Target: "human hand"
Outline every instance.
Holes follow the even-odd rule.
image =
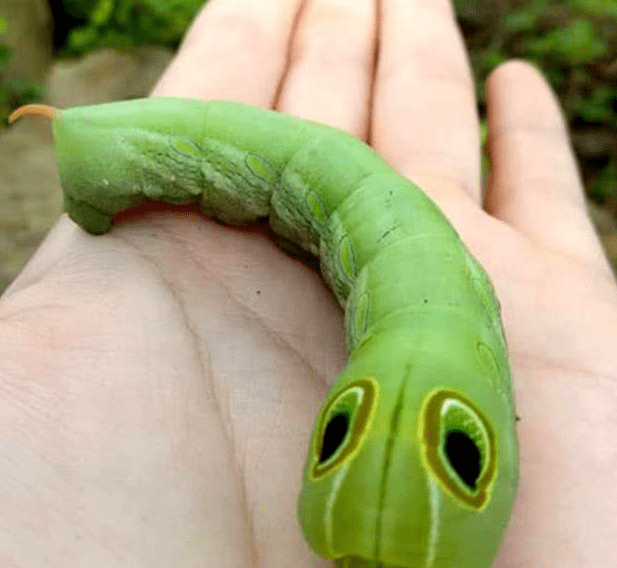
[[[150,204],[123,219],[104,237],[90,237],[64,217],[0,301],[2,352],[0,359],[0,522],[0,566],[147,566],[272,567],[331,566],[308,550],[296,521],[296,504],[310,428],[326,391],[345,361],[341,311],[315,271],[275,248],[262,230],[224,227],[189,209]],[[336,126],[368,140],[397,170],[413,179],[437,201],[492,278],[501,301],[514,374],[521,441],[521,480],[516,508],[496,568],[608,567],[613,559],[612,537],[617,528],[616,452],[611,434],[616,431],[617,295],[615,283],[589,221],[563,121],[551,93],[536,72],[519,61],[504,65],[490,77],[488,99],[492,179],[482,211],[478,127],[472,80],[449,2],[381,1],[382,17],[377,19],[374,0],[310,1],[297,23],[294,18],[301,3],[284,0],[211,0],[191,29],[178,56],[156,88],[154,95],[228,99],[265,106]],[[377,27],[379,31],[379,66],[372,76]]]

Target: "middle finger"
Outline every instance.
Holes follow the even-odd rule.
[[[284,80],[276,108],[281,111],[334,126],[360,137],[366,139],[370,117],[370,108],[375,49],[375,0],[309,0],[302,13],[290,47],[289,67]]]
[[[450,0],[382,0],[380,56],[375,91],[374,120],[374,146],[393,166],[416,182],[439,201],[445,192],[452,190],[457,194],[461,188],[477,202],[481,199],[481,171],[478,117],[473,80],[461,34],[458,28]]]

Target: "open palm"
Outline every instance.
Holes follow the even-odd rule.
[[[92,238],[63,217],[0,301],[0,565],[34,568],[52,566],[131,567],[205,566],[217,568],[330,566],[309,550],[300,533],[295,508],[310,429],[325,393],[345,361],[342,314],[314,268],[277,250],[264,230],[223,227],[192,209],[149,205],[120,219],[108,235]],[[192,27],[178,55],[153,95],[229,99],[265,106],[342,128],[369,141],[393,166],[423,187],[439,204],[493,280],[501,301],[514,374],[521,445],[521,480],[515,512],[495,566],[499,568],[596,568],[612,565],[617,524],[617,451],[612,437],[617,428],[617,287],[590,223],[563,121],[551,91],[537,72],[522,62],[511,62],[496,70],[488,85],[491,179],[482,209],[477,115],[471,75],[449,1],[382,0],[379,15],[374,0],[311,0],[299,11],[301,0],[211,0]],[[378,66],[373,67],[378,40]]]

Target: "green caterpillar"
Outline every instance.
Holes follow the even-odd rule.
[[[303,489],[299,499],[299,517],[305,537],[314,550],[345,568],[489,568],[511,513],[518,480],[518,444],[511,378],[499,306],[490,280],[435,204],[411,181],[400,175],[362,141],[336,129],[271,111],[230,102],[208,102],[167,98],[153,98],[60,110],[33,104],[14,112],[11,121],[25,114],[43,114],[52,118],[65,208],[72,219],[93,235],[109,231],[113,215],[149,199],[178,204],[198,202],[203,212],[228,223],[245,223],[268,217],[273,231],[319,257],[322,274],[344,309],[350,362],[338,378],[317,417],[305,465]]]

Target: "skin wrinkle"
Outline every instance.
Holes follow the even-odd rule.
[[[536,312],[541,314],[547,311],[547,306],[551,306],[551,300],[556,293],[550,284],[551,277],[550,275],[551,271],[549,267],[543,271],[543,275],[533,287],[533,292],[527,295],[535,299]],[[563,357],[558,359],[547,359],[543,357],[541,360],[545,360],[547,364],[550,364],[559,369],[574,369],[571,364],[563,363],[569,359]],[[514,359],[520,356],[526,357],[526,351],[519,348],[514,348],[513,342],[508,341],[508,351],[512,359]],[[552,335],[557,331],[553,326],[549,330]],[[586,367],[582,366],[577,368],[583,371],[587,372]],[[562,302],[565,306],[568,304],[566,297]],[[611,306],[611,300],[606,300],[607,305]],[[585,301],[584,294],[578,298]],[[590,365],[594,359],[590,359]],[[595,372],[598,373],[598,368]]]
[[[279,332],[272,327],[271,323],[264,319],[247,304],[245,304],[231,292],[231,288],[225,285],[223,281],[205,265],[198,261],[199,256],[194,254],[194,250],[188,241],[184,241],[168,230],[165,224],[155,223],[166,233],[171,241],[179,244],[188,250],[194,261],[204,272],[210,276],[236,305],[241,307],[243,317],[249,321],[249,315],[254,316],[254,320],[261,322],[268,331],[271,338],[285,346],[287,350],[296,355],[301,362],[310,372],[319,377],[323,386],[327,387],[325,376],[317,372],[308,361],[303,358]],[[255,514],[250,500],[245,468],[238,460],[235,441],[230,423],[227,437],[232,447],[231,454],[241,477],[243,490],[242,500],[246,513],[246,519],[248,524],[249,546],[252,551],[253,566],[257,567],[262,566],[259,557],[255,527]],[[215,396],[219,416],[223,422],[219,399]],[[217,392],[213,383],[213,393]]]
[[[284,406],[285,394],[284,390],[281,394],[280,400],[277,401],[277,411],[271,426],[269,432],[265,434],[265,437],[275,438],[277,433],[282,430],[280,428],[283,414],[280,409]],[[262,451],[254,460],[253,464],[255,470],[263,460],[265,455],[267,455],[266,451]]]
[[[532,122],[528,123],[514,122],[510,123],[503,121],[498,124],[492,125],[487,136],[487,141],[503,140],[507,140],[513,137],[518,133],[531,133],[544,134],[550,137],[555,137],[561,143],[567,134],[565,128],[561,122],[557,123],[543,125],[539,125]]]
[[[393,60],[380,70],[380,80],[399,80],[406,72],[415,79],[429,79],[438,84],[444,82],[449,85],[462,87],[464,96],[472,100],[475,106],[475,93],[473,89],[472,76],[467,70],[461,69],[461,65],[453,63],[451,57],[434,53],[430,46],[411,45],[406,50],[406,57]],[[442,55],[444,61],[436,61],[433,67],[418,65],[422,57],[431,61],[435,60],[436,55]]]
[[[255,518],[250,501],[245,467],[242,466],[239,460],[235,436],[233,432],[233,421],[222,410],[221,398],[214,378],[215,374],[210,362],[210,357],[204,356],[199,335],[192,324],[184,302],[170,281],[164,277],[163,272],[147,253],[128,239],[115,235],[118,240],[122,241],[127,248],[133,251],[137,256],[151,267],[153,273],[158,274],[159,280],[168,291],[182,316],[186,328],[193,340],[194,347],[201,376],[210,378],[210,384],[212,395],[224,436],[229,449],[228,456],[234,464],[234,469],[239,478],[242,491],[241,502],[245,511],[245,517],[248,540],[247,546],[251,551],[254,565],[258,567],[258,551],[255,527]],[[170,240],[185,247],[187,243],[182,241],[173,234],[161,220],[153,222]],[[238,305],[242,305],[218,279],[214,278],[228,294],[231,299]],[[209,275],[214,276],[211,272],[205,270]]]
[[[512,234],[507,236],[512,239],[516,238],[525,248],[525,258],[532,258],[536,249],[541,248],[551,252],[555,258],[573,261],[576,266],[589,269],[594,273],[601,274],[610,286],[610,292],[613,293],[614,281],[614,275],[605,257],[601,260],[595,255],[582,257],[578,254],[549,246],[542,234],[535,236],[527,231],[523,234],[515,230],[509,223],[494,215],[493,208],[490,203],[487,203],[485,212],[487,221],[499,223],[502,229]],[[504,264],[501,268],[501,275],[516,280],[521,280],[521,273],[520,268],[513,266],[511,271],[508,264]],[[499,181],[501,189],[513,195],[518,187],[507,181]],[[534,269],[525,280],[534,280],[536,277],[535,270],[547,271],[551,270],[549,266],[542,266],[536,262]],[[500,204],[500,211],[507,210],[512,207],[509,203],[505,206]],[[578,208],[571,204],[572,210],[576,213]]]
[[[418,143],[418,149],[417,153],[413,153],[413,143],[408,143],[411,158],[410,162],[415,165],[415,174],[418,175],[419,171],[417,168],[418,158],[422,156],[422,159],[431,163],[436,163],[440,162],[445,163],[456,164],[458,160],[456,152],[449,153],[445,153],[439,143],[435,145],[436,149],[431,150],[429,146]],[[475,204],[475,192],[471,192],[469,180],[471,176],[465,175],[465,170],[460,170],[459,176],[445,174],[438,177],[443,178],[448,178],[458,185],[466,193],[474,199]],[[405,171],[405,165],[401,163],[401,171]],[[427,173],[432,172],[432,168],[428,168]],[[436,160],[430,159],[432,157],[436,157]]]
[[[576,164],[570,159],[572,150],[571,146],[556,129],[549,128],[536,130],[522,128],[507,134],[503,133],[500,137],[493,136],[489,137],[489,148],[494,145],[497,153],[505,151],[514,152],[510,165],[521,163],[530,158],[536,162],[534,170],[539,167],[540,171],[544,171],[547,175],[551,174],[554,167],[558,166],[560,170],[565,170],[566,174],[562,171],[559,172],[561,178],[571,183],[579,195],[582,203],[583,198],[578,189],[581,185],[581,178]],[[544,158],[541,163],[537,165],[537,155],[529,153],[529,149],[545,143],[555,147],[562,146],[567,154],[554,159],[549,162]],[[504,166],[498,171],[507,171]]]
[[[450,0],[414,0],[413,5],[419,11],[433,12],[440,18],[444,15],[454,22],[455,20],[455,12]],[[385,20],[388,12],[385,9],[382,14],[382,19]],[[395,2],[391,1],[389,5],[396,6]],[[397,8],[393,6],[393,12],[397,13]],[[398,0],[402,3],[407,0]]]
[[[543,243],[544,248],[552,253],[556,260],[562,261],[566,264],[569,262],[580,269],[580,273],[590,270],[595,273],[601,274],[608,285],[607,292],[614,297],[615,293],[614,289],[615,281],[611,269],[607,265],[599,264],[595,258],[582,257],[578,254],[569,253],[560,249],[555,249]],[[554,294],[551,284],[545,284],[550,281],[552,273],[558,270],[551,264],[547,264],[542,267],[537,267],[542,273],[542,277],[538,279],[537,287],[541,287],[547,291],[543,296],[550,297]],[[578,293],[580,298],[585,296],[584,290]],[[539,246],[539,243],[534,243],[535,246]],[[593,291],[597,293],[595,287]],[[532,242],[535,240],[530,238]]]
[[[511,222],[521,219],[520,224],[527,237],[537,248],[565,254],[560,249],[570,250],[569,257],[577,259],[577,264],[584,259],[585,264],[593,263],[594,268],[600,265],[606,273],[612,272],[605,255],[601,249],[597,234],[590,226],[584,206],[585,202],[580,187],[580,176],[575,164],[571,161],[572,153],[563,122],[558,115],[547,121],[541,126],[534,128],[524,123],[520,128],[509,125],[512,121],[503,120],[497,127],[489,129],[488,146],[489,158],[500,165],[499,157],[509,153],[511,159],[493,170],[489,184],[491,200],[487,203],[487,210],[493,214],[498,213]],[[578,237],[576,247],[567,240],[561,247],[555,246],[554,241],[561,242],[559,234],[550,236],[545,228],[536,224],[529,226],[529,216],[524,213],[531,207],[544,208],[540,200],[543,196],[554,216],[565,218],[573,227],[572,233],[585,235],[585,241]],[[520,168],[524,179],[513,178],[512,171],[518,164],[523,163],[529,147],[534,147],[534,140],[551,146],[564,149],[556,154],[560,159],[559,169],[569,171],[556,177],[550,168],[539,166],[535,168]],[[508,195],[508,200],[500,200],[495,187],[499,187],[499,193]],[[562,215],[555,213],[557,208],[567,212]]]
[[[341,9],[320,10],[315,7],[311,12],[311,20],[298,28],[292,38],[290,49],[290,61],[295,65],[302,62],[311,61],[319,68],[356,67],[363,69],[367,67],[367,53],[366,44],[356,31],[362,26],[363,21],[355,21],[348,17],[353,15],[352,11]],[[337,28],[327,25],[333,21],[337,21]],[[310,30],[311,25],[318,27],[318,30]],[[338,26],[345,27],[345,34]],[[341,26],[343,21],[347,22],[346,26]]]
[[[174,233],[169,231],[166,225],[161,221],[154,221],[155,225],[172,241],[185,248],[198,266],[213,279],[234,303],[242,308],[242,315],[248,321],[251,315],[258,321],[262,323],[268,332],[269,336],[296,356],[309,371],[319,378],[322,385],[327,388],[325,376],[320,373],[292,347],[282,334],[275,330],[269,322],[263,318],[248,305],[243,303],[219,277],[198,260],[199,256],[189,242],[181,239]],[[217,389],[214,380],[211,384],[218,415],[226,435],[227,441],[230,447],[230,456],[240,477],[243,494],[241,498],[246,515],[248,541],[247,545],[252,552],[253,564],[256,568],[260,565],[255,526],[255,514],[250,500],[245,467],[239,462],[237,447],[231,421],[226,426],[221,407],[220,397],[216,396]],[[187,325],[187,329],[195,339],[195,343],[199,344],[197,332],[193,329],[188,320],[188,315],[183,306],[183,302],[166,280],[162,280],[180,306],[180,310]],[[152,265],[152,261],[143,254],[141,250],[129,242],[126,242],[127,246],[136,251],[138,255]],[[199,362],[202,372],[206,371],[201,350],[197,346],[196,350],[199,355]],[[214,372],[208,376],[214,377]],[[126,240],[119,237],[124,243]]]
[[[439,179],[451,180],[457,189],[461,186],[476,204],[482,194],[479,175],[481,164],[479,150],[479,134],[477,134],[477,149],[470,153],[470,162],[464,162],[460,161],[460,151],[455,150],[460,144],[446,144],[436,136],[432,137],[430,143],[425,142],[421,147],[418,134],[406,135],[399,143],[407,150],[403,155],[392,142],[384,139],[384,157],[392,166],[415,182],[414,177],[418,175],[420,163],[426,169],[432,180]],[[466,138],[464,134],[465,130],[464,125],[459,128],[453,127],[452,132],[462,135],[461,143]],[[439,201],[439,195],[433,196],[430,191],[430,187],[438,185],[432,183],[429,187],[428,193]],[[380,134],[378,142],[383,139],[383,134]],[[414,152],[414,145],[418,145],[418,150]],[[440,91],[448,90],[444,86]],[[429,184],[420,184],[423,188]],[[453,139],[450,134],[449,139]],[[412,166],[407,166],[408,162]]]
[[[521,290],[528,298],[527,303],[536,306],[535,311],[539,317],[543,317],[545,313],[550,313],[554,291],[550,286],[544,293],[545,299],[539,299],[540,291],[539,292],[540,285],[534,284],[535,279],[525,279],[521,285],[516,284],[520,279],[520,275],[514,274],[508,275],[504,275],[514,281],[505,288]],[[508,351],[514,368],[518,368],[518,362],[519,358],[528,358],[528,354],[536,345],[530,345],[528,339],[517,336],[511,332],[508,337]],[[564,364],[563,356],[552,359],[546,359],[543,351],[543,356],[538,360],[544,360],[546,365],[551,364],[560,369],[566,369],[573,368],[570,362]],[[518,319],[518,315],[511,315],[503,311],[502,306],[502,318],[507,324],[511,318],[514,322]],[[615,302],[607,297],[603,303],[608,310]],[[589,358],[587,365],[578,367],[586,372],[588,366],[593,366],[593,361]],[[550,275],[548,269],[542,278],[550,282]],[[534,302],[534,293],[526,291],[530,285],[535,292],[536,298]],[[580,302],[587,302],[586,297],[580,297]],[[516,375],[524,375],[524,372],[519,371]],[[610,373],[609,369],[604,369],[604,373]],[[611,286],[615,285],[607,282]],[[591,310],[595,311],[596,307]],[[592,291],[589,295],[593,295]],[[567,302],[563,302],[565,306]],[[601,305],[598,309],[602,309]]]
[[[544,250],[564,259],[570,259],[574,264],[592,269],[592,273],[601,268],[605,276],[610,278],[613,274],[606,258],[599,255],[592,250],[588,251],[580,250],[569,253],[553,245],[546,242],[540,242],[541,238],[529,238],[537,247],[541,244]]]
[[[597,377],[596,384],[603,380],[611,387],[617,386],[617,373],[614,375],[607,374],[599,375],[597,371],[590,370],[585,367],[578,367],[571,365],[564,365],[561,360],[557,360],[553,361],[543,357],[534,356],[522,350],[515,350],[510,352],[511,357],[518,368],[534,369],[542,371],[547,370],[559,369],[570,375],[576,380],[576,375],[583,375],[590,378]],[[553,377],[552,371],[543,380]],[[563,380],[562,376],[558,376],[557,380]]]
[[[563,118],[559,115],[550,117],[541,116],[539,117],[526,115],[522,116],[503,116],[492,118],[496,111],[487,109],[489,116],[489,121],[492,120],[488,135],[488,140],[497,139],[508,139],[515,136],[518,132],[525,132],[547,134],[551,137],[555,136],[560,146],[565,142],[570,147],[569,132]],[[498,102],[493,102],[493,106],[499,104]],[[563,157],[560,152],[559,156]]]
[[[579,218],[584,219],[585,214],[581,209],[582,201],[578,199],[578,195],[573,195],[571,191],[559,193],[560,189],[554,189],[555,184],[551,184],[551,190],[547,186],[546,179],[550,179],[550,174],[544,174],[543,176],[531,177],[527,178],[521,183],[534,187],[534,199],[539,195],[545,195],[552,206],[559,207],[568,208],[572,211],[568,218]],[[519,184],[509,184],[505,183],[501,186],[510,192],[513,199],[513,203],[516,204],[516,198],[522,196],[521,199],[526,199],[525,191],[519,191]],[[555,195],[565,195],[569,196],[557,201]],[[524,207],[527,201],[523,201]],[[573,217],[571,213],[575,213]]]
[[[261,322],[267,329],[270,337],[274,339],[277,344],[285,346],[287,350],[296,355],[298,359],[309,372],[319,377],[322,385],[327,387],[325,375],[319,372],[310,362],[300,355],[292,345],[285,339],[284,335],[275,329],[269,321],[265,319],[248,304],[243,303],[240,299],[231,292],[231,288],[225,285],[224,281],[214,272],[213,272],[204,264],[199,261],[199,255],[192,254],[193,261],[202,269],[204,273],[210,276],[236,305],[242,308],[242,315],[248,322],[251,318],[247,316],[253,316],[253,320]],[[188,241],[182,240],[162,226],[161,228],[168,234],[170,240],[179,244],[186,248],[189,253],[194,253],[194,249]]]
[[[386,67],[379,70],[379,79],[384,85],[388,82],[398,83],[403,79],[419,80],[425,85],[429,85],[434,84],[438,91],[442,92],[444,87],[455,88],[461,88],[462,94],[465,98],[475,103],[475,95],[469,88],[469,76],[443,72],[433,72],[423,67],[418,67],[416,58],[410,58],[411,63],[405,64],[398,61],[390,64]],[[428,51],[426,57],[431,56]],[[458,95],[457,100],[461,98]]]
[[[101,547],[110,552],[112,556],[118,560],[125,561],[126,557],[122,555],[102,538],[90,530],[78,519],[65,513],[65,510],[60,507],[58,501],[66,501],[64,494],[71,494],[66,487],[66,493],[62,492],[56,500],[48,498],[46,494],[41,492],[40,488],[36,485],[23,483],[22,485],[39,501],[44,502],[48,508],[45,514],[45,520],[47,520],[49,510],[53,511],[59,518],[63,519],[68,523],[75,528],[75,532],[76,538],[82,538],[82,535],[87,535],[94,542],[98,543]],[[31,446],[26,447],[30,453],[35,456],[51,470],[58,471],[60,480],[65,481],[63,474],[62,476],[63,469]],[[29,528],[35,533],[37,523],[42,520],[37,518],[35,523],[28,523]]]
[[[474,193],[471,188],[466,182],[455,175],[442,172],[436,174],[432,168],[422,169],[418,169],[417,156],[410,158],[410,162],[403,162],[398,169],[400,173],[421,187],[426,185],[429,180],[431,185],[440,185],[440,194],[434,195],[427,193],[438,205],[442,209],[446,209],[445,205],[449,204],[456,209],[471,207],[475,214],[487,213],[485,211],[477,209]],[[460,235],[460,230],[456,223],[452,222],[455,229]],[[468,247],[470,243],[467,239],[462,239]],[[433,155],[440,156],[443,154],[434,151]],[[448,214],[448,218],[452,220],[452,216]],[[422,153],[429,155],[427,151]],[[451,213],[451,211],[446,211],[446,213]]]
[[[281,99],[286,80],[293,66],[293,48],[296,34],[299,28],[304,11],[309,0],[302,0],[297,9],[292,20],[291,29],[286,42],[287,46],[284,52],[285,61],[282,67],[278,82],[275,87],[270,103],[269,108],[276,109]]]
[[[287,104],[297,96],[307,97],[307,91],[297,78],[315,77],[320,80],[319,94],[310,97],[310,103],[300,115],[304,118],[327,123],[366,140],[368,132],[368,107],[363,103],[371,94],[372,82],[371,69],[376,45],[373,40],[376,27],[375,18],[367,15],[374,13],[366,5],[369,0],[363,0],[365,10],[359,16],[353,17],[360,11],[352,8],[349,0],[338,0],[336,7],[322,1],[307,3],[302,20],[296,30],[290,48],[290,66],[285,75],[286,88],[280,91],[275,107],[279,111],[295,113]],[[350,104],[349,98],[340,99],[336,87],[342,82],[357,85],[354,97],[357,102]],[[323,108],[328,108],[328,117],[323,116]],[[364,110],[361,114],[352,112],[359,108]],[[318,114],[310,109],[320,109]],[[338,33],[336,27],[342,28]]]
[[[595,273],[599,268],[605,277],[611,277],[612,272],[605,258],[601,261],[597,254],[589,254],[581,255],[581,250],[571,252],[567,252],[561,248],[546,242],[546,237],[545,233],[541,233],[537,236],[532,234],[531,232],[527,232],[525,236],[532,248],[541,248],[555,256],[555,257],[572,260],[575,264],[592,268]]]
[[[326,72],[332,75],[339,75],[338,69],[346,70],[360,68],[368,73],[373,58],[368,56],[360,41],[355,41],[354,35],[347,38],[340,38],[333,35],[326,38],[320,38],[319,42],[312,42],[310,46],[295,46],[292,53],[293,66],[306,64],[319,69],[320,73]],[[337,49],[342,46],[346,49]],[[351,50],[350,44],[354,44]]]
[[[427,20],[441,21],[439,31],[444,32],[439,36],[450,39],[454,31],[458,44],[448,52],[436,53],[432,46],[436,40],[434,28],[430,33],[421,38],[421,43],[414,42],[417,36],[410,35],[405,37],[405,43],[411,44],[404,48],[393,51],[403,51],[404,56],[397,59],[382,70],[381,79],[391,79],[399,77],[404,69],[422,70],[421,78],[437,77],[446,79],[449,84],[462,84],[475,103],[474,91],[469,89],[473,84],[470,70],[467,65],[467,57],[464,51],[464,42],[457,25],[455,15],[449,2],[440,4],[446,9],[435,8],[436,3],[430,1],[424,4],[415,2],[413,12],[423,14],[420,18]],[[432,66],[418,66],[418,62],[425,58],[433,62]],[[389,21],[386,10],[382,16],[382,24],[388,23],[397,26]],[[444,12],[448,13],[449,17],[447,22],[440,20]],[[437,17],[429,17],[435,13]],[[461,64],[461,58],[466,64]],[[392,11],[396,14],[396,8]],[[424,15],[425,11],[428,17]]]
[[[366,72],[371,74],[368,83],[369,87],[367,105],[367,116],[366,114],[367,123],[365,129],[365,141],[373,148],[373,142],[375,123],[375,105],[377,94],[377,86],[378,75],[382,53],[382,42],[383,4],[385,0],[375,0],[374,12],[376,19],[373,30],[374,36],[372,55],[372,60],[370,66]]]

